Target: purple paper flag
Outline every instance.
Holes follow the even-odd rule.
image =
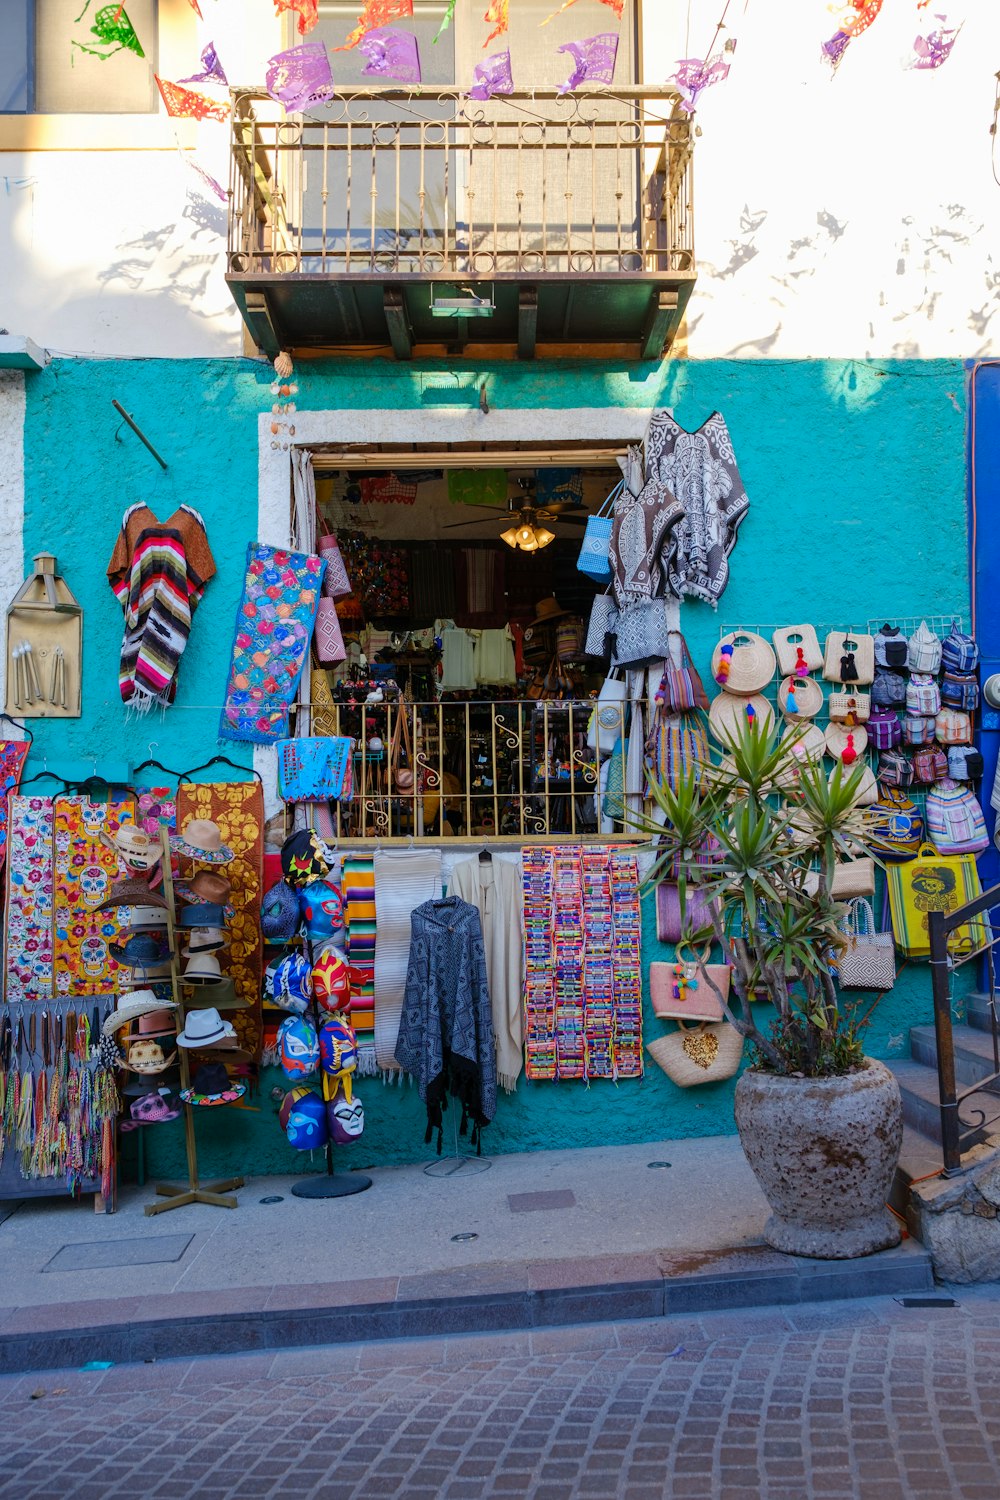
[[[942,24],[938,27],[926,31],[916,37],[913,44],[914,57],[910,65],[913,69],[924,70],[936,69],[947,60],[962,27],[948,28],[946,15],[936,14],[932,19]]]
[[[514,90],[510,51],[506,50],[489,55],[474,67],[473,85],[468,92],[468,98],[486,102],[494,95],[512,94]]]
[[[842,31],[837,31],[828,41],[823,44],[822,51],[825,60],[829,62],[835,71],[842,59],[852,39],[850,35]]]
[[[216,83],[228,86],[228,80],[219,59],[213,43],[209,42],[200,55],[203,71],[177,81],[181,83],[197,83],[201,82]]]
[[[412,33],[389,28],[379,28],[369,31],[358,43],[358,48],[369,60],[363,71],[364,76],[372,76],[419,84],[422,78],[417,39]]]
[[[605,33],[569,42],[558,47],[557,51],[569,53],[575,62],[568,80],[557,89],[560,96],[575,89],[585,82],[612,83],[614,75],[618,43],[618,33]]]
[[[326,47],[321,43],[305,43],[277,54],[269,59],[266,77],[267,92],[271,97],[284,104],[286,111],[297,111],[325,101],[334,92],[334,82]]]
[[[694,111],[701,93],[707,88],[727,78],[730,70],[730,64],[720,52],[709,59],[690,58],[679,60],[675,74],[667,81],[677,88],[682,97],[681,108],[690,114]]]

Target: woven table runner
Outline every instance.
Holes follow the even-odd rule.
[[[234,852],[233,862],[218,868],[231,880],[234,917],[227,927],[227,944],[218,954],[221,970],[233,978],[238,995],[249,1002],[248,1007],[231,1013],[239,1044],[259,1062],[262,1045],[262,1023],[261,1000],[263,972],[263,943],[260,928],[260,911],[263,873],[264,798],[259,781],[246,782],[182,783],[177,791],[176,822],[181,831],[190,819],[210,819],[220,827],[222,843]],[[177,862],[181,879],[189,881],[201,866],[182,855]]]
[[[375,957],[375,1040],[377,1064],[381,1069],[399,1070],[395,1049],[402,1011],[411,937],[411,913],[425,901],[440,898],[442,893],[442,865],[440,851],[377,851],[374,855],[375,899],[378,917]]]

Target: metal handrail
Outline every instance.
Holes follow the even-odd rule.
[[[984,1111],[979,1111],[980,1118],[974,1122],[961,1119],[961,1105],[969,1097],[987,1091],[989,1086],[1000,1078],[1000,1034],[995,993],[991,982],[991,1028],[995,1071],[961,1093],[957,1089],[954,1042],[948,976],[952,963],[948,949],[948,936],[971,920],[1000,905],[1000,888],[1000,884],[950,912],[935,911],[928,913],[928,926],[941,1123],[943,1175],[949,1177],[962,1173],[962,1144],[1000,1116],[988,1120]],[[996,941],[991,923],[989,950]]]
[[[465,277],[619,275],[690,275],[693,271],[693,126],[672,90],[646,86],[560,95],[554,90],[519,91],[478,104],[454,86],[407,89],[339,88],[316,114],[287,117],[261,89],[233,89],[228,266],[232,276],[276,275]]]

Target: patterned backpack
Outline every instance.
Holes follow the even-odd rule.
[[[950,632],[941,643],[941,663],[946,672],[961,674],[970,674],[976,670],[979,660],[979,649],[973,637],[960,631],[957,621],[953,621]]]
[[[888,708],[906,705],[906,681],[900,674],[889,671],[881,671],[876,675],[871,690],[872,708]]]
[[[941,664],[941,643],[937,636],[927,626],[926,621],[922,621],[919,627],[910,637],[907,644],[907,664],[911,673],[936,674]]]
[[[973,737],[971,716],[966,712],[948,707],[941,709],[935,720],[937,739],[944,745],[961,745],[971,743]]]
[[[910,786],[913,780],[913,770],[909,757],[901,750],[894,749],[883,753],[880,757],[878,765],[878,779],[882,786],[904,788]]]
[[[916,715],[907,713],[903,722],[903,729],[904,739],[907,744],[913,746],[925,745],[933,742],[935,735],[935,718]]]
[[[871,714],[866,725],[869,741],[876,750],[890,750],[901,743],[902,729],[897,715],[889,709],[876,709]]]
[[[886,788],[877,802],[867,810],[868,828],[867,842],[876,856],[887,863],[901,863],[916,857],[923,842],[924,823],[916,805],[901,789]]]
[[[963,787],[946,777],[928,792],[926,803],[927,833],[937,852],[944,855],[975,854],[988,848],[989,839],[981,807],[973,792],[967,787]]]
[[[906,708],[908,713],[929,717],[936,716],[941,705],[940,691],[934,678],[928,674],[913,673],[906,689]]]
[[[905,668],[907,661],[907,640],[897,628],[884,624],[874,638],[874,654],[876,665],[885,668]]]
[[[944,705],[968,711],[976,710],[979,699],[979,687],[975,676],[946,672],[941,683],[941,700]]]
[[[916,749],[912,759],[912,765],[914,780],[919,783],[932,784],[947,776],[948,770],[946,753],[934,742],[933,744]]]
[[[971,781],[983,776],[984,766],[983,756],[979,750],[970,745],[958,745],[948,749],[948,775],[956,781]]]

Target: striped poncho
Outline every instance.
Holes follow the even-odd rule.
[[[137,712],[146,712],[154,704],[166,706],[175,699],[179,662],[188,640],[192,616],[205,586],[216,570],[201,515],[191,507],[183,504],[167,521],[161,523],[147,506],[138,503],[127,511],[107,571],[110,584],[126,615],[119,676],[121,699]]]

